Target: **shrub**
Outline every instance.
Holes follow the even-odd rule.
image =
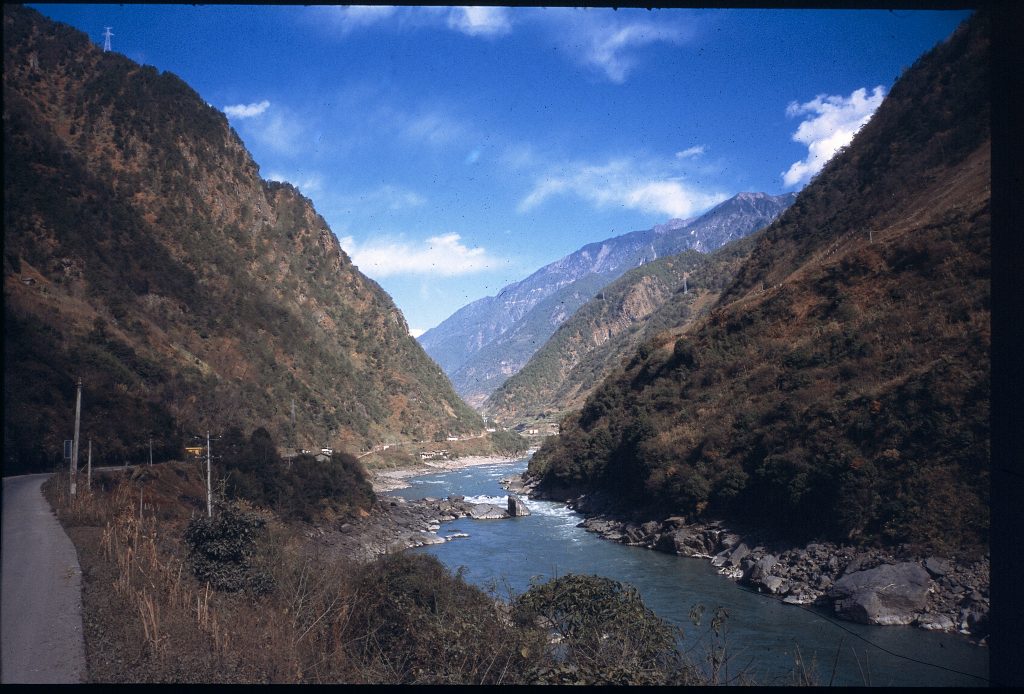
[[[481,590],[466,583],[459,573],[453,576],[436,558],[425,555],[396,554],[387,556],[359,568],[353,577],[350,592],[354,597],[343,639],[350,639],[349,649],[365,678],[371,682],[434,684],[493,684],[522,681],[527,664],[541,652],[543,641],[538,633],[518,630],[501,617],[495,601]]]
[[[513,602],[513,618],[520,626],[544,625],[554,633],[554,640],[563,646],[555,652],[555,663],[540,663],[535,672],[536,681],[555,683],[676,684],[691,683],[697,680],[694,672],[686,666],[676,646],[676,630],[646,607],[634,587],[605,577],[569,574],[532,587]]]
[[[212,518],[203,516],[192,519],[186,529],[184,537],[188,552],[188,561],[197,579],[208,582],[216,589],[231,592],[247,590],[257,595],[272,591],[275,585],[269,574],[256,566],[256,558],[259,552],[259,541],[265,530],[266,522],[262,516],[236,503],[229,503],[219,508],[216,516]]]

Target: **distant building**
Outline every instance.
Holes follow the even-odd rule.
[[[186,458],[199,458],[203,456],[204,452],[204,447],[185,447],[185,452]]]
[[[330,456],[334,453],[332,448],[325,447],[321,449],[321,454],[325,456]]]

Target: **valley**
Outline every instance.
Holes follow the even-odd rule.
[[[945,28],[953,14],[863,15],[864,27],[917,26],[892,87],[870,85],[900,64],[884,50],[861,56],[851,13],[848,35],[829,38],[846,59],[795,64],[781,86],[748,77],[761,66],[736,44],[697,53],[714,23],[757,42],[794,18],[769,12],[764,29],[743,11],[578,13],[570,8],[331,8],[61,7],[56,9],[4,7],[4,476],[24,487],[26,472],[48,475],[40,490],[61,525],[46,524],[47,540],[73,542],[82,610],[63,608],[66,631],[84,634],[85,671],[59,676],[91,683],[793,685],[975,686],[1004,680],[987,655],[1007,649],[992,568],[992,206],[991,12],[981,8]],[[179,27],[201,15],[241,36],[273,26],[302,34],[301,61],[238,71],[235,61],[259,44],[232,37],[215,60],[152,44],[165,69],[146,64],[138,16]],[[719,49],[734,56],[713,91],[697,92],[685,60],[716,60]],[[124,18],[124,54],[81,29],[109,9]],[[537,63],[532,81],[518,82],[507,69]],[[575,105],[585,92],[603,106],[584,116]],[[829,24],[811,10],[796,17],[816,30]]]

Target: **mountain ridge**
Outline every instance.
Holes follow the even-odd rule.
[[[717,205],[698,217],[687,220],[671,220],[654,228],[636,231],[589,244],[539,269],[523,280],[509,285],[492,297],[486,297],[461,308],[440,324],[419,337],[419,341],[450,377],[457,391],[476,407],[510,375],[520,369],[536,349],[540,348],[561,322],[548,316],[531,319],[534,326],[550,326],[527,336],[512,331],[541,301],[560,291],[567,293],[564,288],[594,274],[604,279],[597,282],[607,284],[633,267],[691,248],[714,248],[766,225],[793,201],[794,193],[773,196],[763,193],[742,193]],[[588,287],[564,304],[562,312],[568,317],[597,291]],[[511,350],[504,341],[507,333],[521,348]]]
[[[991,162],[988,15],[979,11],[900,76],[872,118],[799,194],[796,202],[760,235],[750,256],[707,317],[688,330],[671,329],[642,344],[627,363],[599,386],[579,411],[561,420],[561,436],[548,438],[529,463],[542,488],[557,495],[602,492],[629,508],[697,518],[726,517],[781,531],[794,539],[828,539],[983,554],[989,543],[991,284]]]
[[[188,436],[208,428],[265,426],[277,440],[301,447],[361,448],[391,437],[428,438],[440,431],[479,432],[482,422],[451,389],[451,385],[410,335],[404,317],[381,287],[357,270],[311,202],[290,185],[261,180],[258,168],[225,117],[176,76],[99,49],[84,34],[23,7],[4,6],[5,229],[5,465],[11,469],[45,466],[58,459],[79,375],[84,379],[82,427],[96,439],[99,460],[118,461],[141,454],[155,431],[157,456],[174,456]]]

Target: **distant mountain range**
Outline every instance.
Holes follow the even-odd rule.
[[[526,425],[551,424],[568,411],[579,409],[597,386],[644,342],[665,329],[688,327],[708,311],[748,257],[761,231],[730,242],[712,253],[689,250],[648,263],[633,269],[602,289],[560,326],[519,372],[509,378],[489,396],[483,407],[484,415],[503,425]]]
[[[563,322],[604,287],[633,268],[689,249],[707,252],[768,225],[794,201],[795,193],[774,196],[763,193],[740,193],[693,220],[674,219],[664,224],[590,244],[540,269],[522,281],[508,285],[495,296],[483,298],[467,305],[418,338],[426,352],[438,362],[451,379],[458,393],[476,408],[510,376],[517,373]]]

